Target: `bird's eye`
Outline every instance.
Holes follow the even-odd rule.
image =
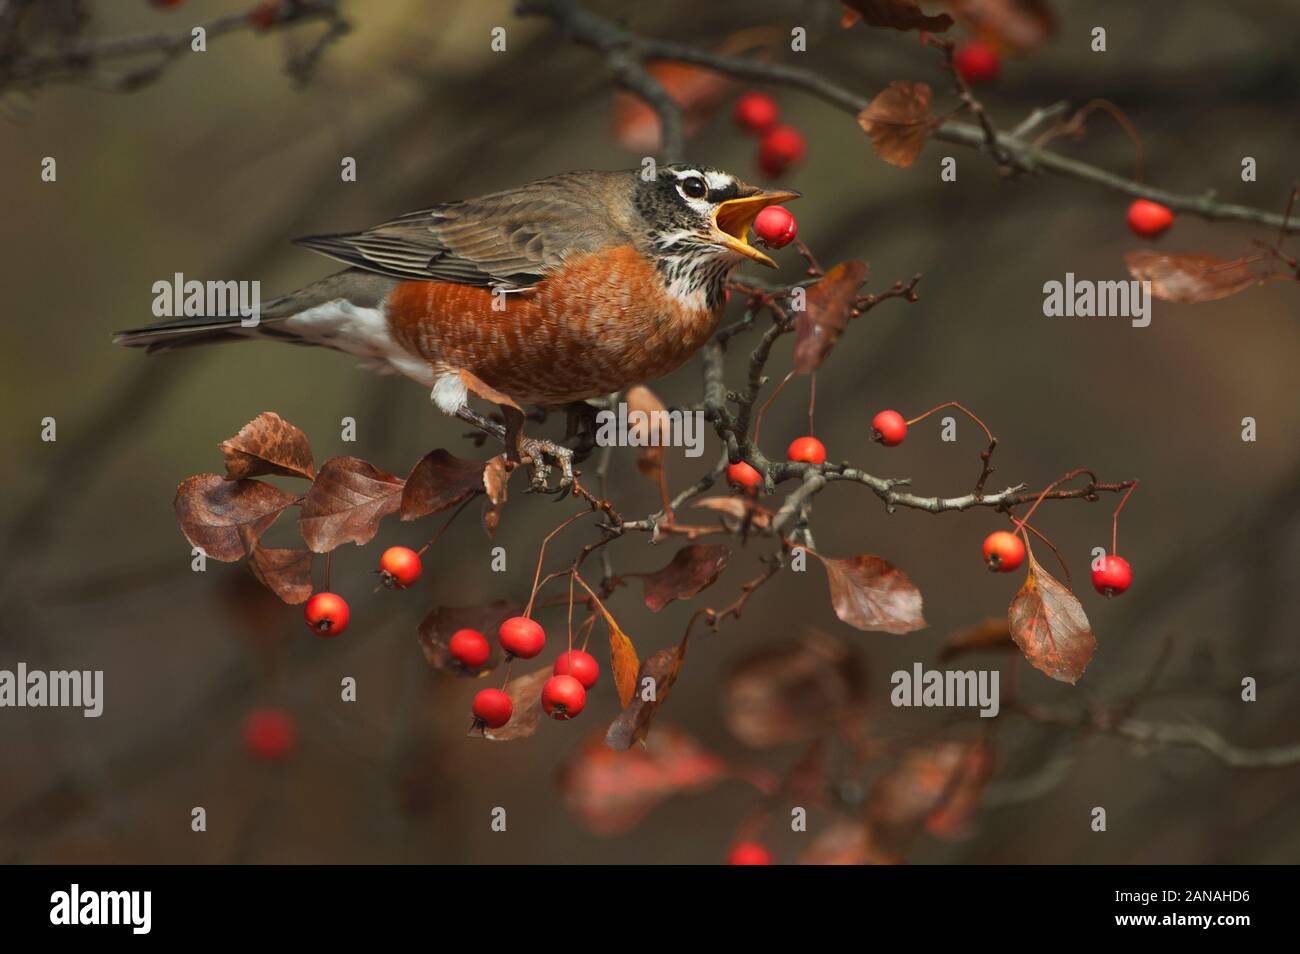
[[[704,197],[707,193],[707,186],[703,179],[693,176],[682,180],[680,187],[683,193],[686,197],[696,199]]]

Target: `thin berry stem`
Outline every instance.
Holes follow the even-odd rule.
[[[762,425],[765,413],[784,387],[797,372],[792,369],[782,380],[764,403],[760,407],[755,418],[753,443],[755,447],[759,446]]]
[[[539,587],[542,566],[547,545],[556,535],[578,519],[598,511],[590,510],[584,510],[568,518],[548,534],[543,540],[540,547],[532,591],[523,615],[526,618],[530,618],[534,603]]]
[[[1120,513],[1135,490],[1140,482],[1138,479],[1134,479],[1130,487],[1124,494],[1113,513],[1112,542],[1111,554],[1117,556],[1117,536],[1118,520]]]
[[[457,508],[444,523],[435,533],[420,549],[416,551],[417,555],[422,556],[445,532],[470,502],[475,499],[476,494],[470,494]]]
[[[905,422],[909,427],[944,409],[955,408],[959,410],[980,426],[991,444],[996,441],[989,429],[979,417],[960,403],[953,401],[949,401],[935,407]]]

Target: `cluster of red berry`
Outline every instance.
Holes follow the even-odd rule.
[[[595,658],[585,651],[570,649],[558,657],[541,693],[541,704],[547,715],[558,720],[567,720],[578,716],[585,707],[586,693],[598,680],[599,666]],[[545,632],[540,624],[526,616],[516,616],[502,622],[498,629],[498,639],[508,658],[531,659],[540,654],[545,646]],[[499,728],[509,722],[513,714],[513,704],[507,693],[500,689],[488,688],[476,694],[471,709],[479,727]],[[453,659],[468,670],[477,671],[491,655],[487,638],[477,630],[466,628],[454,633],[448,643],[448,650]]]
[[[734,118],[738,126],[744,131],[759,137],[758,165],[767,177],[776,178],[801,161],[806,153],[806,144],[803,134],[793,126],[779,124],[779,109],[774,99],[765,93],[751,92],[743,95],[737,100],[734,111]]]
[[[346,601],[336,593],[323,591],[312,595],[305,605],[304,616],[308,627],[317,635],[324,637],[338,636],[347,628],[350,618],[350,609]],[[422,574],[422,565],[419,553],[406,547],[397,546],[388,548],[381,556],[378,573],[384,585],[390,588],[404,589],[412,585]]]

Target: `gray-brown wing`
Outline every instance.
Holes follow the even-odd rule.
[[[583,172],[551,177],[511,190],[413,212],[362,232],[306,237],[294,242],[352,266],[398,279],[447,281],[461,284],[519,289],[533,286],[573,251],[593,251],[628,241],[608,206],[620,173]]]

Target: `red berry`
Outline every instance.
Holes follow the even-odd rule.
[[[1174,222],[1174,213],[1164,205],[1145,199],[1137,199],[1129,207],[1127,218],[1129,227],[1134,234],[1143,238],[1155,238],[1167,230]]]
[[[150,0],[153,6],[161,8],[172,8],[180,5],[184,0]]]
[[[309,628],[322,637],[331,637],[339,635],[347,628],[350,617],[349,606],[343,598],[331,592],[318,592],[309,599],[305,606],[304,616]]]
[[[751,92],[740,97],[735,104],[734,118],[738,126],[745,131],[758,134],[764,133],[777,124],[779,112],[775,100],[765,93]]]
[[[259,29],[268,29],[274,24],[277,18],[280,4],[279,0],[262,0],[262,2],[247,14],[248,22]]]
[[[596,683],[599,673],[599,666],[597,660],[591,655],[581,650],[572,650],[562,654],[557,658],[553,670],[554,676],[565,675],[574,677],[585,689],[589,689]]]
[[[453,659],[461,665],[470,670],[477,670],[486,663],[491,653],[491,647],[485,636],[477,630],[467,628],[455,631],[448,642],[448,650]]]
[[[878,413],[872,420],[873,439],[889,447],[896,446],[902,443],[906,435],[907,425],[901,414],[893,410],[885,410]]]
[[[585,705],[586,690],[578,679],[567,675],[556,675],[547,680],[543,687],[541,699],[544,711],[553,718],[559,720],[571,719],[581,713]]]
[[[728,864],[733,865],[771,865],[773,861],[770,851],[762,844],[750,841],[743,841],[736,844],[729,853]]]
[[[1111,597],[1124,593],[1131,585],[1133,575],[1130,564],[1124,558],[1114,555],[1104,557],[1101,566],[1092,568],[1091,578],[1095,589],[1104,596]]]
[[[513,705],[508,695],[503,690],[488,688],[477,693],[474,699],[472,709],[475,718],[489,728],[498,728],[508,723],[512,715]]]
[[[420,577],[422,570],[421,559],[415,551],[406,547],[398,546],[387,549],[381,556],[379,571],[385,585],[391,588],[403,589],[408,587]]]
[[[499,627],[498,637],[504,650],[511,655],[523,659],[530,659],[536,656],[542,651],[545,641],[545,634],[542,626],[530,618],[520,616],[505,620]]]
[[[754,468],[744,461],[728,465],[725,473],[730,484],[741,489],[752,490],[761,486],[763,482],[761,474]]]
[[[973,85],[989,82],[998,79],[1001,70],[1000,57],[995,49],[981,41],[974,41],[957,48],[954,54],[953,63],[960,77],[967,83]]]
[[[797,234],[797,223],[793,215],[782,206],[768,206],[759,212],[753,223],[754,232],[767,246],[778,249],[784,247],[794,240]]]
[[[824,445],[817,438],[810,436],[806,436],[795,439],[789,446],[787,456],[790,461],[805,462],[812,464],[823,464],[826,459],[826,451]]]
[[[1010,531],[995,531],[987,536],[983,544],[983,556],[988,567],[995,572],[1011,572],[1018,568],[1023,562],[1026,552],[1025,546],[1020,537]]]
[[[792,126],[775,126],[765,133],[760,143],[758,160],[760,168],[768,177],[777,177],[802,160],[806,152],[806,144],[802,133]]]
[[[249,752],[258,759],[266,761],[278,761],[286,757],[292,750],[297,734],[295,722],[288,713],[276,708],[261,708],[248,713],[243,725],[244,742]]]

